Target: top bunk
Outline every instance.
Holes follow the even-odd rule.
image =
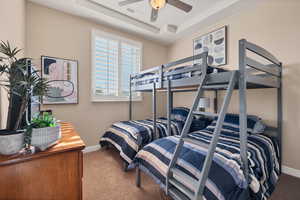
[[[207,82],[203,89],[210,90],[221,90],[226,88],[234,71],[238,71],[240,77],[239,81],[243,80],[246,81],[248,89],[268,88],[281,88],[281,81],[282,65],[277,58],[265,49],[243,39],[239,41],[239,68],[236,70],[227,70],[220,68],[209,66],[207,64],[208,54],[207,52],[175,61],[170,63],[148,69],[136,74],[132,74],[130,77],[130,86],[132,91],[139,91],[144,92],[151,91],[154,89],[165,91],[170,85],[173,91],[191,91],[198,88],[202,74],[206,73]],[[201,60],[201,64],[186,65],[196,60]],[[234,87],[238,90],[238,82]],[[202,71],[206,69],[206,72]]]

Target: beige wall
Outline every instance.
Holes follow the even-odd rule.
[[[0,35],[0,40],[5,41],[9,41],[11,44],[20,48],[25,48],[25,0],[0,0],[0,28],[1,26]],[[0,128],[4,128],[6,124],[7,110],[8,106],[7,95],[3,87],[0,91]],[[22,56],[24,52],[23,52],[18,55]]]
[[[88,146],[98,144],[100,136],[110,124],[116,121],[124,120],[128,120],[128,102],[110,102],[92,103],[90,100],[90,80],[91,58],[90,35],[93,28],[108,32],[139,41],[143,43],[143,65],[145,68],[154,66],[166,62],[167,56],[167,48],[152,41],[146,40],[140,37],[136,36],[112,29],[106,26],[99,25],[91,21],[78,17],[67,14],[41,6],[36,4],[28,3],[27,8],[27,35],[26,39],[27,45],[27,55],[37,60],[36,63],[39,63],[40,56],[45,55],[79,60],[79,104],[75,105],[66,105],[46,106],[54,111],[56,117],[64,121],[72,122]],[[134,103],[134,118],[140,119],[151,116],[151,96],[145,95],[143,101]],[[165,112],[165,108],[158,105],[158,111],[160,114]]]
[[[203,29],[199,28],[199,32],[191,34],[170,46],[168,54],[169,60],[172,60],[192,55],[192,40],[196,37],[213,30],[224,25],[228,25],[228,67],[238,68],[238,40],[245,37],[247,40],[258,44],[264,47],[270,51],[283,62],[283,116],[284,120],[283,131],[283,164],[293,168],[300,169],[300,159],[299,155],[300,149],[300,136],[299,131],[300,125],[299,121],[300,117],[300,92],[299,88],[300,82],[300,53],[299,49],[300,43],[300,11],[300,0],[270,0],[262,1],[255,9],[229,17],[210,27]],[[249,113],[261,116],[269,123],[274,124],[276,115],[276,89],[265,89],[263,90],[253,90],[248,92],[248,109]],[[186,104],[187,99],[191,99],[192,94],[182,94],[181,96],[177,96],[175,100],[175,105]],[[237,112],[238,99],[235,93],[231,106],[231,111]]]

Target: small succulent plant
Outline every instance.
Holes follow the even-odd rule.
[[[30,123],[27,127],[26,129],[25,140],[25,147],[26,147],[30,146],[31,142],[31,140],[32,130],[35,128],[39,128],[54,127],[58,126],[58,122],[53,116],[53,115],[47,112],[45,112],[32,119]]]
[[[33,128],[41,128],[50,127],[54,127],[58,125],[57,122],[57,121],[53,116],[53,115],[47,112],[44,112],[44,113],[35,118],[32,119],[30,124],[32,127]]]

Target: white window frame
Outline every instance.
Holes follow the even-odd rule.
[[[140,49],[140,64],[138,70],[139,73],[141,71],[143,51],[143,47],[142,43],[110,33],[105,32],[94,29],[92,29],[91,34],[91,91],[91,101],[94,102],[110,102],[125,101],[129,101],[129,97],[123,96],[104,96],[99,95],[99,96],[94,95],[95,78],[94,73],[95,75],[95,39],[97,36],[106,38],[119,41],[118,42],[119,48],[120,51],[121,47],[120,49],[121,42],[125,42],[139,47]],[[118,56],[118,87],[119,89],[121,82],[120,80],[121,74],[119,71],[121,68],[119,64],[122,56]],[[132,96],[132,101],[142,101],[142,94],[139,92],[137,92],[137,96]]]

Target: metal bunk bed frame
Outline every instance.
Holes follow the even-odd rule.
[[[280,171],[281,173],[282,155],[282,63],[274,56],[265,49],[243,39],[239,41],[239,69],[237,70],[218,73],[206,74],[207,68],[207,53],[203,53],[195,56],[190,57],[147,70],[130,77],[130,91],[129,118],[132,119],[132,87],[137,91],[148,92],[152,91],[153,101],[153,121],[154,131],[156,131],[156,94],[157,90],[167,91],[168,132],[170,133],[171,115],[171,110],[173,106],[173,93],[178,92],[197,91],[193,104],[181,134],[181,136],[169,165],[166,180],[166,193],[176,200],[184,200],[188,199],[197,200],[203,200],[202,196],[211,165],[213,157],[230,100],[233,90],[237,89],[239,93],[240,138],[241,158],[244,175],[249,184],[249,168],[247,156],[248,149],[247,145],[248,141],[247,124],[247,108],[246,93],[247,89],[268,88],[277,88],[277,127],[268,127],[264,134],[275,137],[279,145],[279,151]],[[192,192],[188,189],[177,179],[172,176],[177,173],[178,177],[184,177],[191,181],[187,176],[177,171],[175,167],[181,148],[186,140],[194,114],[199,114],[213,116],[219,116],[217,123],[202,170],[202,174],[198,181],[193,181],[196,189]],[[203,95],[204,90],[212,90],[216,92],[216,97],[218,90],[226,90],[226,94],[219,114],[200,112],[196,111],[199,100]],[[201,72],[200,76],[193,77],[175,80],[170,80],[168,76],[195,71],[200,69]],[[187,68],[171,71],[166,70],[178,65],[195,60],[196,59],[202,59],[202,64]],[[139,78],[139,75],[148,73],[151,72],[159,72],[148,78],[148,80],[154,80],[151,83],[142,85],[135,84],[141,80],[147,80],[147,78]],[[270,62],[271,64],[266,65],[247,56],[248,51]],[[137,165],[137,176],[136,185],[140,188],[141,181],[140,170]],[[189,88],[189,86],[198,86],[198,88]]]

